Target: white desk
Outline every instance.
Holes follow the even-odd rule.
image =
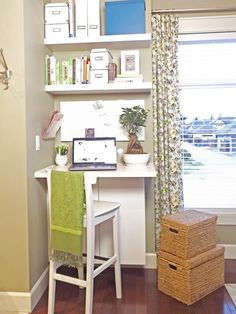
[[[127,166],[119,164],[116,171],[90,171],[91,175],[98,180],[94,190],[97,199],[116,201],[121,204],[120,213],[120,242],[121,264],[140,265],[146,265],[146,239],[145,216],[145,178],[152,178],[156,176],[156,172],[152,163],[145,166]],[[105,224],[97,231],[99,240],[96,244],[97,255],[105,256],[109,256],[112,249],[112,240],[109,235],[108,229],[112,227],[109,222]],[[67,168],[53,165],[35,172],[35,178],[46,178],[47,169],[56,169],[67,170]]]

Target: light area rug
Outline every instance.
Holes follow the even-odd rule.
[[[225,286],[233,301],[236,306],[236,285],[235,283],[233,284],[226,284]]]

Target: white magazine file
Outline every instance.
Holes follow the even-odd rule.
[[[100,36],[100,0],[87,0],[88,6],[88,36],[91,37],[96,37]]]
[[[88,8],[87,1],[89,0],[75,0],[75,36],[79,38],[83,38],[88,36]]]

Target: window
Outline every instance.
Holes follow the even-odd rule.
[[[216,39],[210,39],[210,33],[208,39],[179,42],[179,66],[180,88],[180,106],[182,121],[182,150],[183,170],[184,200],[185,208],[190,208],[214,210],[221,209],[225,211],[236,211],[236,194],[235,190],[236,184],[236,39],[225,39],[225,34]]]

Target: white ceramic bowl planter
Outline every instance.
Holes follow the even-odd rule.
[[[149,153],[144,153],[142,154],[123,154],[123,159],[126,165],[147,165],[148,161],[149,161],[150,155]]]

